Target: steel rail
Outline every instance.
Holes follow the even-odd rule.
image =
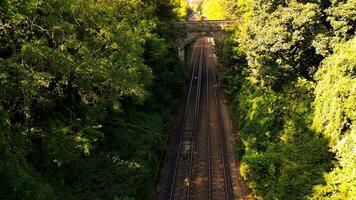
[[[184,128],[178,132],[180,132],[180,136],[179,140],[177,153],[175,161],[175,164],[173,172],[173,179],[171,185],[169,197],[170,200],[173,200],[174,196],[174,192],[176,184],[177,174],[179,162],[181,154],[182,144],[184,136],[185,130],[184,130],[186,125],[189,108],[189,105],[191,100],[191,96],[193,85],[195,74],[199,52],[196,50],[194,57],[193,68],[190,79],[191,79],[187,96],[187,100],[185,106],[185,110],[182,123],[182,126],[180,127]],[[196,49],[198,48],[197,46]]]
[[[221,97],[220,92],[221,94],[220,85],[220,80],[218,83],[218,91],[214,90],[217,94],[218,101],[217,103],[219,108],[218,109],[218,115],[220,123],[219,127],[220,126],[222,126],[222,130],[221,139],[223,142],[222,144],[221,142],[221,150],[224,152],[225,156],[224,155],[225,163],[227,163],[229,165],[229,158],[227,154],[226,139],[225,131],[223,127],[223,123],[221,111],[221,107],[220,100]],[[228,174],[228,181],[224,181],[228,183],[227,187],[229,187],[225,189],[225,191],[229,191],[228,193],[230,198],[233,199],[234,199],[234,195],[230,171],[229,166],[227,170]],[[247,199],[246,196],[245,192],[242,186],[242,182],[240,179],[240,175],[241,174],[237,173],[237,179],[240,190],[241,191],[242,199],[245,200]],[[219,77],[215,75],[216,79],[217,78]],[[215,67],[214,70],[213,72],[215,72]]]
[[[182,125],[183,130],[180,130],[179,132],[180,136],[178,144],[178,149],[176,154],[175,164],[173,172],[173,177],[171,185],[169,199],[172,200],[173,200],[174,194],[175,184],[177,176],[177,172],[180,158],[181,150],[183,139],[186,120],[188,113],[189,105],[190,101],[191,93],[192,90],[196,66],[196,62],[198,54],[196,50],[194,57],[193,66],[193,67],[190,79],[190,83],[187,96],[186,98],[185,111],[183,116]]]
[[[194,128],[196,131],[192,133],[191,140],[190,159],[189,165],[188,180],[188,185],[186,189],[186,195],[185,199],[188,200],[190,199],[191,184],[192,176],[192,172],[194,153],[195,147],[194,140],[198,133],[198,125],[199,119],[200,103],[201,91],[202,83],[201,85],[202,75],[202,63],[204,55],[204,40],[203,38],[201,45],[199,62],[199,66],[198,81],[196,91],[197,96],[196,97],[194,113]],[[192,134],[196,133],[195,134],[195,135]]]
[[[206,101],[207,119],[207,142],[208,160],[208,186],[209,198],[207,199],[211,200],[212,198],[212,174],[211,176],[212,172],[211,165],[212,165],[211,160],[211,151],[210,134],[210,122],[209,103],[209,68],[210,67],[206,66],[206,91]]]
[[[225,132],[223,124],[222,116],[221,112],[220,97],[219,91],[214,87],[213,91],[214,91],[216,101],[215,101],[217,108],[218,114],[217,112],[218,120],[218,130],[221,130],[220,138],[220,148],[223,170],[225,190],[225,196],[227,200],[235,198],[234,197],[232,187],[232,182],[229,167],[229,159],[228,159],[226,147]],[[215,67],[213,65],[213,70],[212,70],[214,82],[219,86],[218,79],[215,71]]]

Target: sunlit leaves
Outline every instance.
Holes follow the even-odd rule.
[[[316,110],[314,120],[314,125],[318,131],[330,138],[330,145],[338,160],[338,165],[329,173],[325,175],[326,181],[326,185],[321,185],[315,188],[315,199],[321,198],[330,199],[346,199],[352,197],[356,194],[356,170],[356,151],[355,147],[356,137],[356,78],[355,74],[356,70],[356,37],[346,43],[338,45],[335,50],[335,53],[325,59],[322,66],[316,75],[317,83],[315,105]]]
[[[343,1],[337,0],[332,0],[333,6],[327,9],[326,12],[328,16],[327,20],[329,21],[335,32],[334,33],[338,40],[344,41],[350,39],[355,33],[356,11],[355,4],[356,6],[356,1],[354,0]]]
[[[315,55],[313,47],[311,45],[313,38],[316,33],[319,26],[321,14],[318,5],[309,3],[305,4],[299,3],[292,1],[287,7],[277,6],[271,14],[258,6],[261,4],[255,3],[255,14],[257,15],[252,18],[246,32],[246,38],[242,38],[241,42],[247,52],[249,65],[251,66],[251,73],[255,79],[263,85],[268,85],[272,86],[286,83],[286,79],[292,78],[297,75],[301,75],[305,77],[309,77],[314,73],[314,69],[318,66],[316,62],[319,58]]]
[[[235,0],[204,0],[202,4],[202,13],[207,16],[209,20],[218,20],[231,19],[235,19],[237,18],[238,6],[238,2]]]
[[[350,132],[353,124],[356,119],[356,79],[355,75],[356,69],[356,39],[354,39],[345,44],[338,46],[335,53],[323,61],[323,65],[316,75],[317,80],[319,81],[316,90],[317,95],[315,100],[316,110],[317,110],[314,122],[317,129],[330,137],[333,145],[344,135]]]
[[[240,52],[229,51],[223,53],[219,50],[223,64],[228,65],[224,80],[225,88],[228,92],[240,132],[240,141],[237,148],[242,161],[241,172],[245,179],[249,180],[254,193],[266,199],[352,199],[355,195],[356,172],[355,143],[355,92],[356,46],[354,37],[355,33],[355,4],[354,0],[346,1],[293,1],[277,0],[273,1],[257,0],[252,2],[241,0],[239,4],[245,21],[235,34],[237,48],[246,55],[246,60],[238,60],[234,63],[225,55],[241,56]]]
[[[173,1],[176,5],[174,10],[173,10],[179,18],[180,19],[186,19],[189,13],[188,14],[190,7],[189,9],[188,1],[184,0],[173,0]]]

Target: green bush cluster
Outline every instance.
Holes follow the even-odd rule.
[[[99,1],[89,0],[0,0],[0,181],[0,199],[143,199],[152,198],[157,171],[161,156],[164,152],[167,137],[164,133],[184,81],[184,70],[167,38],[173,37],[169,23],[174,18],[173,7],[168,0],[111,0]]]
[[[223,85],[231,105],[239,132],[239,142],[236,147],[241,160],[241,174],[249,183],[254,194],[265,199],[353,199],[356,195],[356,140],[355,123],[356,107],[355,103],[356,79],[356,47],[355,28],[356,12],[354,0],[312,1],[278,0],[272,1],[256,0],[250,5],[246,5],[252,1],[238,0],[239,15],[244,21],[226,37],[224,41],[216,45],[216,52],[222,65]]]

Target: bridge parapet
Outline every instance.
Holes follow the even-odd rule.
[[[234,25],[239,23],[239,20],[206,20],[204,21],[197,21],[181,22],[177,22],[175,23],[175,27],[179,30],[183,30],[189,33],[190,32],[219,31],[221,31]]]
[[[178,50],[178,54],[181,60],[184,61],[185,59],[185,46],[195,40],[195,38],[200,37],[208,36],[209,37],[213,37],[216,39],[220,39],[224,37],[224,30],[235,25],[240,23],[240,21],[238,20],[205,20],[203,21],[196,21],[180,22],[176,22],[174,25],[175,29],[180,32],[184,34],[181,35],[183,36],[176,39],[176,43]]]

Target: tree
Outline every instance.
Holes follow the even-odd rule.
[[[165,149],[165,124],[170,123],[170,116],[184,79],[184,70],[167,38],[172,35],[168,28],[171,20],[176,18],[172,11],[174,7],[169,1],[125,0],[99,1],[73,0],[8,0],[0,2],[0,125],[0,153],[0,166],[1,170],[0,199],[103,199],[126,198],[145,199],[153,195],[156,170]]]
[[[265,199],[350,199],[355,196],[355,137],[355,79],[356,62],[355,57],[355,1],[325,1],[309,0],[305,1],[265,0],[238,0],[239,15],[243,18],[243,24],[236,29],[234,35],[227,37],[223,43],[217,43],[216,47],[220,63],[225,65],[222,69],[224,89],[229,98],[239,132],[237,151],[241,160],[241,175],[248,181],[254,194]]]
[[[316,187],[315,199],[347,199],[356,196],[356,175],[355,171],[356,165],[356,153],[355,149],[356,137],[356,71],[356,37],[343,44],[337,45],[333,54],[325,59],[322,66],[316,75],[318,83],[315,92],[316,92],[314,125],[317,130],[322,133],[330,139],[330,145],[337,158],[338,162],[334,169],[325,176],[327,184]]]
[[[254,17],[250,21],[245,34],[241,36],[242,46],[246,49],[248,62],[251,67],[251,76],[255,82],[278,89],[278,87],[299,76],[306,78],[310,80],[315,72],[322,57],[317,54],[312,44],[314,38],[320,29],[321,12],[317,4],[309,3],[298,3],[292,0],[287,6],[283,3],[280,5],[269,3],[263,4],[255,3]]]
[[[237,15],[237,1],[233,0],[207,0],[203,2],[202,9],[202,13],[207,16],[209,20],[219,20],[232,19],[236,19]]]

